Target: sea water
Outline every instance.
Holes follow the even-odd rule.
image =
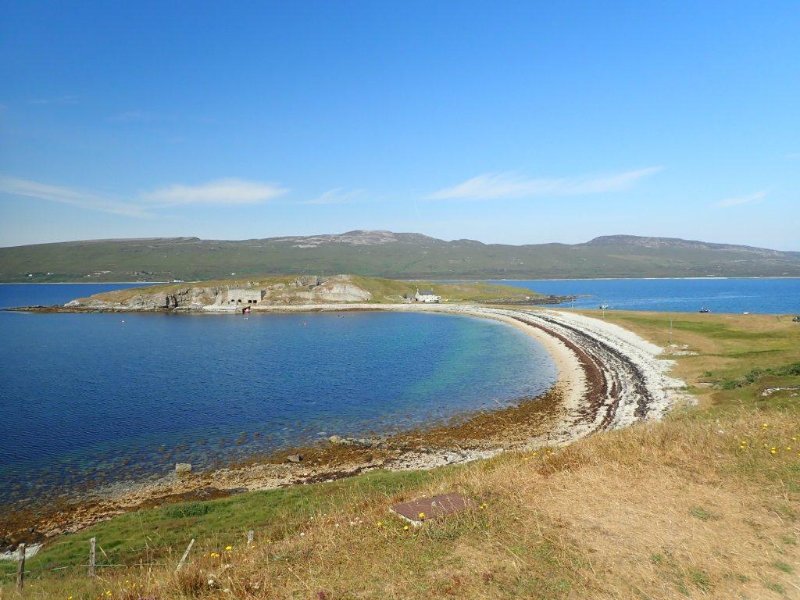
[[[703,308],[715,313],[740,313],[785,314],[800,313],[800,278],[703,278],[699,279],[581,279],[549,280],[497,280],[491,282],[526,288],[542,293],[560,296],[578,296],[575,300],[562,305],[578,308],[597,308],[601,305],[607,305],[610,309],[676,312],[697,312]]]
[[[557,373],[549,356],[538,343],[510,325],[462,316],[409,313],[377,313],[176,315],[160,313],[55,314],[0,312],[0,505],[121,481],[161,475],[173,470],[175,462],[188,462],[201,470],[279,449],[314,443],[333,435],[350,436],[383,435],[437,423],[476,411],[499,408],[541,394],[553,384]],[[21,291],[13,286],[0,286],[21,304],[49,304],[48,293],[59,303],[97,291],[85,285],[71,291],[60,285],[29,286],[28,300],[19,302]]]

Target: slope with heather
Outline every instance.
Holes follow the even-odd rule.
[[[343,272],[376,277],[456,279],[623,277],[800,276],[800,253],[676,239],[629,236],[605,236],[580,244],[548,244],[522,245],[486,244],[472,240],[446,241],[418,234],[381,231],[352,231],[344,234],[269,238],[238,241],[204,240],[196,238],[161,238],[83,241],[0,248],[0,281],[56,282],[61,281],[141,281],[204,280],[278,273],[330,275]]]

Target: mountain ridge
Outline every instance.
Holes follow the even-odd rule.
[[[101,281],[140,280],[144,281],[199,280],[238,275],[341,273],[400,278],[478,278],[482,279],[525,278],[757,276],[800,276],[800,252],[673,238],[621,234],[600,236],[579,244],[552,243],[516,245],[487,243],[466,239],[448,241],[417,233],[380,230],[353,230],[342,233],[231,240],[206,240],[195,237],[158,237],[75,241],[0,248],[0,281]]]

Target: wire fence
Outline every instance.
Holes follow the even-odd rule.
[[[25,580],[48,573],[66,572],[70,570],[81,570],[85,572],[87,577],[96,577],[99,569],[167,567],[174,565],[176,571],[180,570],[187,561],[194,546],[195,538],[191,539],[177,564],[173,561],[169,562],[139,561],[128,563],[97,562],[97,551],[98,547],[103,556],[109,557],[94,537],[89,539],[88,548],[88,561],[83,563],[55,566],[42,566],[36,569],[26,568],[26,563],[30,557],[26,556],[26,544],[20,544],[17,550],[16,571],[0,572],[0,581],[7,583],[16,579],[16,586],[20,591],[24,588]],[[158,547],[146,546],[140,549],[131,549],[131,552],[137,552],[141,554],[153,554],[158,552]],[[246,531],[247,546],[253,544],[255,536],[255,530]],[[227,530],[216,534],[236,533],[242,536],[242,530]],[[167,550],[168,556],[173,556],[172,545]]]

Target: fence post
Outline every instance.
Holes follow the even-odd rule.
[[[179,562],[176,568],[177,573],[182,567],[187,558],[192,547],[195,542],[195,538],[192,538],[184,553]]]
[[[90,540],[90,549],[89,562],[88,575],[91,577],[95,577],[96,557],[96,538],[93,536]]]
[[[18,547],[18,558],[17,581],[17,589],[22,590],[24,586],[25,558],[25,544],[21,543]]]
[[[248,546],[252,544],[253,543],[254,535],[254,530],[250,529],[252,530],[248,530],[247,535],[247,544]]]

